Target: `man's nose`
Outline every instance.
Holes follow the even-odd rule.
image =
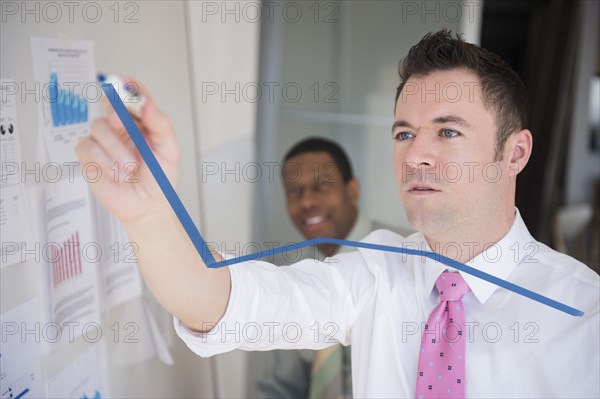
[[[405,153],[405,157],[404,161],[406,162],[408,167],[413,168],[431,167],[435,165],[437,161],[437,148],[436,143],[429,132],[421,132],[414,137],[409,144],[408,148]]]
[[[309,209],[316,206],[318,203],[318,194],[313,190],[308,189],[303,191],[300,201],[301,206],[306,209]]]

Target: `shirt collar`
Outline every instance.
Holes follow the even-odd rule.
[[[529,232],[520,215],[519,211],[515,207],[515,216],[512,227],[502,239],[466,263],[469,266],[494,276],[505,280],[522,260],[532,251],[528,247],[536,242]],[[484,304],[499,287],[493,284],[467,273],[460,272],[473,293],[480,303]],[[427,258],[424,263],[423,274],[426,293],[431,293],[437,279],[441,273],[447,270],[455,271],[456,270],[434,260]],[[421,233],[418,233],[422,238],[427,251],[432,251]],[[460,249],[466,250],[466,246]]]

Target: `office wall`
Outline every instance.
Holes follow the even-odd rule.
[[[253,242],[252,232],[254,196],[256,188],[256,117],[257,101],[248,100],[258,79],[259,36],[261,20],[258,13],[260,1],[221,2],[207,1],[191,1],[186,3],[191,65],[193,74],[194,120],[199,139],[196,148],[198,167],[198,180],[203,208],[201,215],[202,231],[206,238],[223,252],[239,256],[255,249],[249,243]],[[246,386],[248,363],[248,352],[235,351],[214,357],[215,385],[215,396],[220,397],[247,398]]]
[[[2,7],[0,74],[4,78],[11,78],[20,85],[30,89],[35,87],[31,50],[31,36],[41,36],[93,40],[95,47],[96,70],[110,73],[132,75],[147,85],[160,107],[171,116],[181,149],[181,176],[178,191],[192,218],[198,225],[201,205],[198,181],[198,138],[193,117],[193,101],[192,72],[190,65],[187,7],[182,1],[114,2],[96,2],[103,15],[92,24],[83,17],[82,10],[88,2],[77,2],[71,18],[64,2],[56,2],[63,15],[57,19],[55,14],[43,15],[45,2],[3,2]],[[111,394],[116,397],[214,397],[212,361],[195,356],[176,338],[171,347],[175,365],[167,366],[155,358],[147,361],[122,366],[109,354]],[[42,297],[36,286],[39,266],[31,259],[1,270],[1,308],[3,312],[33,297]],[[21,136],[21,157],[28,166],[40,160],[40,141],[38,135],[37,105],[34,95],[22,96],[17,95],[17,114]],[[57,371],[57,367],[75,357],[82,349],[80,345],[72,345],[53,350],[39,359],[43,379]],[[110,322],[110,317],[129,317],[142,302],[126,304],[103,316],[103,322]],[[28,180],[26,189],[29,195],[45,182]],[[134,18],[138,22],[124,23],[125,17],[137,9]],[[18,7],[16,15],[5,13],[7,5]],[[138,333],[143,338],[150,333],[144,329]],[[114,12],[115,5],[121,11],[117,18]],[[164,323],[170,323],[169,317],[160,319]],[[28,7],[29,13],[25,13],[21,7]],[[2,241],[10,239],[3,235]]]
[[[267,120],[258,121],[265,128],[259,130],[260,162],[280,162],[283,155],[293,144],[309,136],[324,136],[337,142],[346,149],[361,184],[360,208],[376,227],[387,226],[405,234],[412,231],[402,208],[391,163],[391,134],[395,89],[399,83],[398,64],[408,51],[424,34],[444,28],[464,34],[466,40],[478,44],[483,1],[467,1],[449,2],[332,1],[321,4],[319,8],[303,6],[301,19],[283,18],[265,28],[280,36],[278,45],[261,48],[270,62],[260,66],[269,70],[267,77],[282,84],[297,84],[304,92],[299,100],[279,95],[274,104],[260,104],[259,113],[263,112]],[[263,226],[257,233],[257,240],[270,240],[284,243],[303,240],[287,217],[280,178],[277,174],[275,183],[264,186],[258,194],[259,203],[267,203],[260,215]]]

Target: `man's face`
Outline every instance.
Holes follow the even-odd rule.
[[[356,219],[357,214],[358,184],[355,178],[344,184],[341,174],[332,157],[326,152],[308,152],[292,157],[284,165],[284,186],[286,194],[288,213],[293,223],[306,239],[325,237],[343,239],[348,235]]]
[[[508,171],[509,165],[508,156],[499,162],[494,161],[497,128],[493,109],[486,109],[482,101],[479,79],[469,71],[458,69],[433,73],[425,77],[415,76],[408,80],[397,102],[394,125],[392,133],[394,138],[393,161],[398,187],[410,222],[417,230],[434,237],[465,233],[468,237],[479,229],[489,228],[494,222],[494,217],[500,209],[506,209],[510,195]]]

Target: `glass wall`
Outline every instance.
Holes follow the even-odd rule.
[[[258,150],[259,162],[280,162],[283,155],[293,144],[309,136],[322,136],[340,143],[348,153],[362,188],[360,207],[376,227],[386,225],[402,232],[410,232],[397,192],[391,161],[391,127],[393,120],[394,97],[399,81],[397,70],[398,64],[412,45],[428,32],[446,28],[456,32],[464,31],[470,22],[475,23],[481,2],[343,1],[311,2],[297,2],[287,1],[280,8],[284,17],[271,22],[263,18],[262,50],[261,65],[263,85],[269,82],[276,88],[273,102],[264,101],[259,105]],[[257,240],[293,241],[302,239],[290,223],[285,211],[282,186],[278,175],[276,181],[262,187],[258,194],[258,216],[263,222],[256,232]]]

